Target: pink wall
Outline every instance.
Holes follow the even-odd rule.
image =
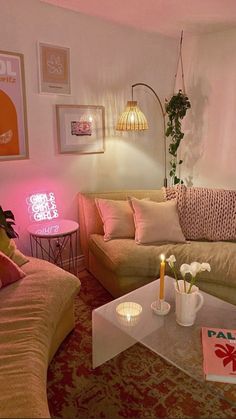
[[[137,89],[136,96],[149,119],[150,130],[144,133],[128,134],[120,134],[115,131],[116,120],[130,96],[130,85],[136,82],[147,82],[158,92],[162,100],[171,92],[177,53],[177,41],[160,35],[150,34],[114,24],[52,6],[36,0],[2,0],[0,18],[0,50],[20,52],[24,54],[25,69],[30,160],[0,162],[0,204],[5,209],[10,209],[15,213],[20,239],[19,246],[24,252],[29,253],[29,240],[27,229],[29,222],[25,201],[27,196],[32,193],[52,190],[56,196],[61,217],[77,220],[76,196],[78,191],[106,190],[132,188],[154,188],[162,186],[163,174],[163,155],[162,122],[158,107],[151,95],[141,89]],[[104,154],[71,155],[58,154],[55,111],[55,104],[96,104],[105,106],[106,134]],[[37,41],[45,42],[71,48],[71,68],[72,96],[65,96],[39,94],[38,86]]]
[[[130,96],[130,85],[136,82],[147,82],[158,92],[162,101],[171,94],[178,50],[178,41],[160,35],[147,33],[48,5],[38,0],[2,0],[0,18],[0,50],[24,53],[26,85],[30,160],[0,162],[0,204],[5,209],[11,209],[15,213],[20,239],[19,245],[24,252],[29,253],[29,240],[27,229],[29,222],[25,200],[28,195],[35,192],[52,190],[56,196],[61,217],[77,220],[76,196],[78,191],[109,190],[131,188],[157,188],[163,185],[163,155],[162,122],[159,109],[152,95],[140,88],[136,90],[136,98],[149,120],[150,130],[144,133],[119,133],[115,131],[116,120]],[[235,135],[236,129],[235,107],[236,65],[236,29],[191,37],[185,35],[183,51],[187,92],[190,97],[192,108],[184,124],[186,134],[181,152],[184,162],[182,173],[188,184],[236,189],[235,165],[236,147]],[[55,104],[96,104],[105,106],[106,134],[104,154],[73,155],[57,154]],[[44,95],[38,93],[37,41],[71,47],[71,66],[72,96]]]
[[[235,90],[236,82],[236,48],[236,28],[189,38],[185,38],[183,51],[186,71],[186,87],[191,101],[192,107],[184,124],[186,134],[183,143],[181,156],[184,160],[182,175],[190,185],[232,189],[236,190],[236,171],[235,167],[236,149],[235,135],[236,131],[236,120],[235,116],[236,100]]]

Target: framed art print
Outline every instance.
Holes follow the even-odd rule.
[[[57,128],[59,153],[77,153],[81,154],[86,153],[104,153],[105,124],[104,119],[104,106],[88,105],[56,105]]]
[[[57,46],[39,42],[38,45],[39,74],[39,89],[40,93],[67,94],[71,94],[70,75],[70,49],[66,47]]]
[[[28,158],[28,142],[27,127],[26,104],[25,88],[24,65],[24,59],[22,54],[18,53],[4,51],[0,51],[0,160],[9,160],[24,159]]]

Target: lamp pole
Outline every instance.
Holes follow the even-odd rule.
[[[167,187],[167,177],[166,158],[166,137],[165,133],[166,131],[165,114],[164,109],[159,97],[152,87],[145,83],[136,83],[132,85],[132,102],[133,100],[133,89],[137,86],[144,86],[151,90],[154,95],[156,98],[160,106],[162,115],[163,117],[163,130],[164,148],[164,187]]]

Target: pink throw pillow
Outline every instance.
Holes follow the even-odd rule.
[[[8,285],[25,277],[26,275],[12,260],[3,253],[0,250],[0,288],[2,288]]]
[[[0,227],[0,251],[2,252],[12,260],[19,266],[21,266],[29,261],[28,260],[17,248],[14,240],[9,238],[6,233],[4,229]]]
[[[132,210],[130,206],[128,201],[122,200],[111,200],[96,198],[95,201],[100,215],[103,223],[104,233],[104,240],[107,241],[116,238],[134,238],[135,233],[135,229]]]
[[[175,200],[164,202],[142,201],[135,198],[131,198],[130,203],[134,213],[135,229],[135,241],[139,244],[148,244],[158,242],[185,242],[185,238],[180,226],[177,208],[177,204]]]

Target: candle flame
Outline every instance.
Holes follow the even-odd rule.
[[[165,256],[166,255],[162,254],[160,256],[161,261],[165,261]]]

